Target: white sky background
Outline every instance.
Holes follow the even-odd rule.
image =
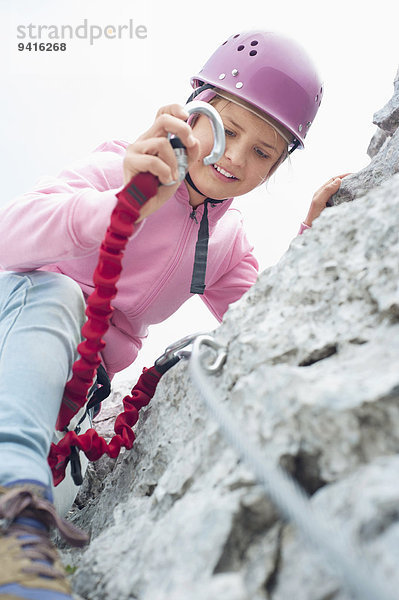
[[[54,174],[71,162],[86,155],[105,139],[133,140],[150,126],[159,107],[174,102],[184,104],[190,92],[189,77],[200,69],[209,56],[223,40],[235,32],[257,28],[277,30],[294,37],[304,45],[317,63],[324,82],[324,99],[308,136],[306,150],[294,152],[290,165],[283,165],[268,185],[234,202],[243,213],[248,236],[253,243],[262,270],[279,261],[306,215],[313,193],[331,176],[346,172],[356,172],[368,164],[367,147],[375,129],[371,118],[392,96],[394,78],[399,61],[397,0],[381,0],[377,3],[336,0],[330,3],[314,0],[257,1],[250,2],[202,0],[198,2],[176,0],[136,2],[123,0],[54,1],[0,0],[0,15],[2,28],[0,73],[2,85],[0,104],[2,154],[1,158],[2,204],[18,194],[28,190],[41,175]],[[17,52],[18,40],[16,26],[34,24],[79,26],[86,17],[89,25],[124,25],[133,20],[134,26],[146,25],[147,39],[100,39],[92,45],[85,39],[66,40],[66,52]],[[129,375],[133,379],[143,365],[150,366],[166,345],[184,335],[201,329],[212,330],[217,324],[199,299],[194,298],[165,324],[151,328],[149,338]]]

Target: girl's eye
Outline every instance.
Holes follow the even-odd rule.
[[[259,148],[255,148],[255,152],[257,153],[259,157],[267,159],[270,156],[265,153]]]
[[[263,159],[268,159],[271,157],[270,156],[257,147],[255,147],[255,151],[258,156]],[[226,128],[225,127],[225,132],[226,136],[232,137],[236,135],[234,132]]]

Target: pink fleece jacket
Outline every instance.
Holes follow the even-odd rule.
[[[74,279],[87,297],[93,290],[92,276],[97,262],[99,246],[104,236],[116,200],[115,196],[123,187],[123,160],[128,142],[113,141],[102,144],[88,158],[61,172],[58,177],[43,177],[31,192],[22,195],[0,211],[0,266],[3,270],[26,271],[37,269],[62,273]],[[167,203],[137,226],[126,250],[109,330],[105,336],[106,346],[102,355],[104,364],[111,377],[134,361],[151,324],[158,323],[169,317],[191,296],[190,287],[194,258],[194,253],[203,206],[199,206],[193,213],[184,181]],[[230,303],[238,300],[257,280],[258,264],[252,253],[252,247],[244,234],[240,212],[231,206],[232,198],[208,208],[209,245],[205,292],[201,298],[220,322]]]

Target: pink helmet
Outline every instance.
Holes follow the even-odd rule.
[[[199,72],[191,78],[191,84],[195,89],[208,83],[206,87],[213,86],[230,93],[244,100],[272,117],[294,136],[294,140],[291,145],[291,152],[297,147],[303,148],[305,138],[320,105],[323,92],[322,84],[315,67],[305,50],[296,42],[280,34],[261,31],[248,31],[233,35],[220,45]]]

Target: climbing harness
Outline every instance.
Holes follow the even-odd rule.
[[[130,396],[126,396],[123,401],[125,411],[116,418],[114,429],[116,434],[108,444],[93,428],[80,435],[75,431],[69,431],[68,426],[72,419],[86,404],[88,391],[92,387],[95,374],[101,363],[100,353],[105,347],[103,337],[108,329],[113,310],[111,303],[117,293],[117,285],[122,269],[122,258],[129,239],[133,232],[135,222],[139,217],[141,207],[156,194],[160,182],[152,173],[138,173],[117,195],[117,203],[111,215],[110,223],[100,248],[99,259],[93,277],[95,289],[87,301],[86,314],[88,318],[82,329],[82,335],[85,339],[78,345],[79,358],[72,367],[72,378],[66,385],[55,429],[66,433],[57,444],[51,444],[48,461],[52,470],[54,485],[58,485],[65,476],[65,469],[72,456],[72,475],[77,486],[81,483],[81,477],[78,452],[82,450],[90,461],[97,460],[105,453],[113,458],[117,457],[122,446],[130,450],[135,438],[132,428],[137,421],[140,408],[148,403],[154,393],[163,369],[155,366],[144,371]],[[200,113],[204,114],[210,119],[214,135],[214,143],[211,153],[203,159],[205,166],[214,163],[223,155],[225,147],[225,136],[223,123],[219,114],[211,105],[200,101],[196,101],[186,105],[186,110],[189,114]],[[187,159],[184,148],[180,140],[171,137],[172,146],[176,146],[175,152],[178,163],[179,179],[183,180],[187,167]]]
[[[216,420],[223,435],[248,465],[282,517],[292,522],[308,542],[319,552],[323,554],[328,564],[335,566],[343,582],[359,600],[394,600],[393,592],[389,586],[357,552],[349,540],[334,528],[330,527],[326,518],[313,508],[304,490],[289,474],[277,465],[272,464],[242,431],[216,396],[215,387],[204,374],[213,375],[220,372],[225,362],[227,355],[226,349],[210,335],[200,335],[194,339],[189,364],[190,375],[201,397],[211,414]],[[212,362],[201,352],[204,347],[213,349],[216,356],[211,356]],[[188,358],[190,353],[186,351],[184,356]]]

